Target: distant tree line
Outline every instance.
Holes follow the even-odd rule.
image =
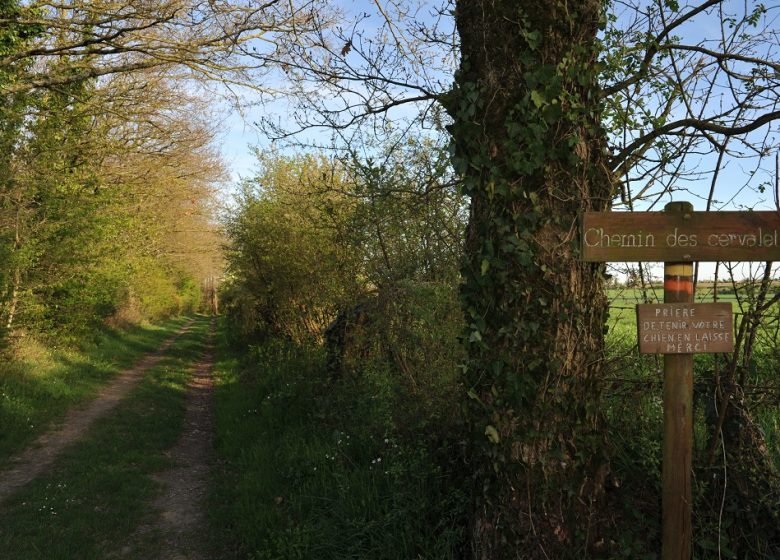
[[[200,278],[219,269],[220,234],[214,220],[213,192],[226,173],[212,143],[215,132],[210,111],[194,87],[187,87],[164,69],[125,62],[122,68],[113,68],[131,49],[106,40],[111,35],[118,42],[134,24],[139,31],[150,14],[115,13],[91,3],[67,7],[10,0],[0,4],[0,247],[0,340],[19,332],[45,333],[50,336],[76,335],[107,321],[132,322],[195,310],[200,304]]]

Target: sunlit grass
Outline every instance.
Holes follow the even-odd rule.
[[[208,322],[202,319],[166,353],[166,357],[147,372],[139,386],[106,417],[97,421],[80,442],[64,452],[51,471],[28,484],[6,502],[0,510],[0,556],[5,560],[103,560],[117,555],[138,526],[156,513],[148,506],[160,488],[149,475],[169,466],[165,453],[179,438],[184,413],[186,388],[192,365],[201,355]],[[154,557],[133,547],[133,555],[124,558],[146,558]],[[145,536],[153,544],[156,535],[151,533]]]
[[[29,443],[65,414],[70,407],[94,395],[109,379],[130,366],[144,354],[154,350],[182,324],[185,319],[175,319],[158,326],[147,325],[120,332],[111,330],[98,333],[80,348],[50,348],[32,339],[17,342],[19,349],[16,360],[0,365],[0,464]]]

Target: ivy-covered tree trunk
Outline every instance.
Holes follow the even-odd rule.
[[[452,127],[456,164],[463,176],[472,207],[467,235],[462,298],[468,324],[466,378],[477,487],[472,538],[475,558],[495,560],[506,558],[583,558],[600,547],[599,525],[604,519],[599,512],[609,465],[601,419],[598,390],[607,304],[601,267],[578,261],[578,217],[582,211],[608,209],[613,191],[611,176],[606,166],[606,137],[600,125],[596,62],[596,36],[603,7],[601,0],[465,0],[457,2],[456,23],[461,38],[462,58],[454,89],[444,103],[454,120]]]

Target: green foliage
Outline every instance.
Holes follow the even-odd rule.
[[[194,281],[180,265],[160,257],[155,238],[158,230],[155,216],[130,210],[135,205],[128,185],[116,184],[106,187],[103,168],[108,148],[90,99],[95,93],[94,83],[79,83],[51,92],[44,91],[27,97],[25,105],[17,108],[22,123],[11,138],[14,166],[0,169],[0,220],[5,225],[0,236],[0,254],[5,256],[0,271],[0,316],[4,325],[60,337],[78,334],[94,327],[128,307],[136,306],[137,319],[157,319],[195,308],[200,297],[193,288]],[[128,242],[129,234],[136,234],[138,242]]]
[[[463,207],[452,183],[441,178],[447,162],[443,152],[424,144],[410,144],[399,154],[390,150],[366,161],[332,162],[317,156],[262,157],[259,176],[245,183],[235,211],[228,221],[230,280],[222,294],[229,334],[234,342],[251,342],[253,350],[241,361],[221,360],[218,421],[219,449],[225,461],[213,509],[219,536],[228,535],[233,548],[224,554],[252,558],[457,558],[463,542],[467,496],[459,476],[460,438],[457,365],[462,355],[458,340],[462,321],[455,290]],[[328,366],[318,341],[327,336]]]
[[[191,100],[180,92],[171,96],[171,83],[151,76],[143,82],[146,99],[138,99],[131,83],[110,79],[69,79],[55,88],[26,88],[24,93],[7,94],[2,88],[27,72],[35,57],[12,58],[15,52],[26,52],[35,44],[65,39],[53,36],[56,30],[21,21],[35,21],[52,14],[35,14],[26,4],[5,0],[0,3],[3,25],[0,34],[0,56],[5,55],[0,73],[0,204],[0,344],[14,331],[43,332],[54,338],[76,337],[106,321],[156,319],[198,306],[200,296],[195,288],[204,272],[214,276],[219,263],[205,263],[198,253],[216,254],[219,238],[201,233],[209,228],[209,186],[220,177],[221,169],[213,157],[203,116],[176,117]],[[88,75],[93,58],[73,53],[37,61],[35,71],[39,77]],[[63,25],[67,25],[68,10],[63,11]]]
[[[230,275],[223,297],[238,336],[280,335],[299,341],[319,338],[329,323],[369,294],[407,280],[455,283],[463,221],[462,202],[448,173],[444,150],[425,142],[407,144],[399,151],[388,148],[387,152],[361,162],[355,158],[336,163],[316,155],[285,157],[257,154],[262,168],[256,177],[244,183],[234,211],[227,221],[227,232],[231,242],[228,257]]]
[[[259,156],[264,167],[258,177],[244,183],[235,214],[229,219],[227,230],[231,243],[228,259],[231,274],[223,298],[234,325],[243,327],[239,334],[248,335],[254,331],[290,337],[295,340],[310,338],[323,330],[338,308],[351,299],[356,291],[355,256],[344,243],[339,242],[350,213],[350,201],[330,189],[338,189],[342,180],[324,159],[304,156],[293,158],[267,158]]]
[[[464,199],[457,190],[458,182],[451,169],[448,152],[430,140],[396,142],[386,147],[374,156],[363,160],[353,156],[345,163],[349,189],[346,193],[355,203],[346,238],[353,250],[361,255],[361,275],[372,285],[381,287],[405,280],[448,282],[457,281],[465,219]]]
[[[462,318],[456,287],[443,284],[405,281],[384,290],[361,306],[360,315],[344,325],[343,336],[339,343],[327,347],[329,352],[338,352],[338,371],[333,371],[331,375],[359,378],[367,375],[393,392],[384,399],[393,404],[391,409],[396,429],[415,439],[423,430],[430,437],[443,437],[459,430],[460,407],[456,406],[461,390],[458,366],[465,357],[459,338],[462,328]]]
[[[191,276],[182,274],[178,279],[176,299],[177,301],[177,314],[190,315],[199,310],[203,304],[203,293],[200,287]]]
[[[213,558],[299,559],[396,559],[421,558],[434,560],[460,558],[467,502],[463,481],[457,479],[452,459],[459,454],[457,440],[439,432],[432,435],[430,421],[420,420],[401,429],[396,420],[402,403],[398,398],[399,379],[382,371],[364,370],[361,376],[347,376],[334,384],[325,370],[322,350],[270,341],[254,349],[241,361],[227,358],[223,345],[218,366],[218,452],[223,460],[211,509],[218,546]]]
[[[43,30],[41,26],[28,23],[23,24],[19,22],[20,16],[25,15],[30,15],[33,11],[21,3],[17,0],[0,0],[0,13],[5,21],[0,36],[0,55],[12,54],[17,51],[23,46],[32,38],[40,34]]]
[[[172,270],[168,264],[149,257],[140,257],[132,263],[133,269],[127,284],[127,289],[133,292],[126,297],[136,300],[142,317],[158,319],[190,312],[199,306],[201,295],[200,290],[191,278],[176,270]]]

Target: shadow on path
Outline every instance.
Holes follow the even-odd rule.
[[[172,468],[154,475],[154,479],[162,485],[162,493],[151,505],[157,512],[155,520],[138,528],[135,533],[119,553],[119,558],[138,558],[164,560],[208,560],[204,554],[206,533],[206,502],[208,494],[209,473],[213,459],[213,439],[214,428],[212,371],[214,359],[214,346],[215,322],[212,318],[208,343],[202,359],[193,367],[193,375],[188,386],[185,415],[182,434],[176,445],[167,451],[166,455],[172,462]],[[149,551],[148,535],[154,535],[154,552]]]

